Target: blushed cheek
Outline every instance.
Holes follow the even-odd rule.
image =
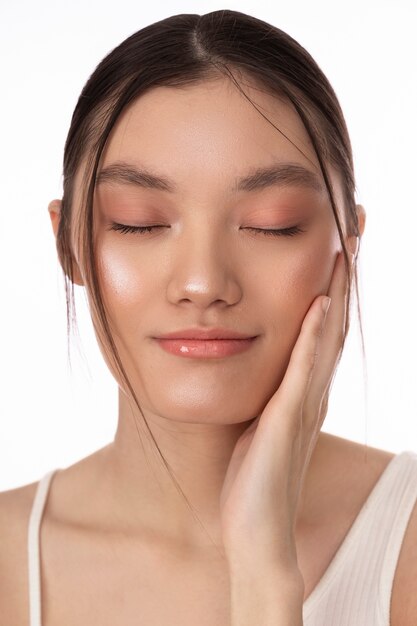
[[[114,321],[125,323],[128,322],[129,313],[131,313],[147,301],[147,288],[146,277],[150,277],[149,269],[139,266],[133,255],[126,251],[122,252],[117,248],[109,245],[101,248],[98,255],[100,279],[103,289],[103,294],[108,308]]]
[[[264,301],[267,293],[269,302],[263,308],[264,312],[268,312],[269,319],[264,323],[271,328],[285,354],[294,345],[300,330],[303,320],[316,297],[327,292],[337,254],[331,241],[322,241],[321,245],[317,245],[299,251],[299,253],[283,261],[273,274],[269,271],[266,275],[267,277],[268,289],[260,285],[261,292],[258,296]]]
[[[306,300],[311,301],[319,295],[327,292],[337,254],[337,244],[331,240],[324,240],[318,245],[311,249],[307,247],[294,264],[288,270],[289,275],[291,275],[294,286],[300,297]]]

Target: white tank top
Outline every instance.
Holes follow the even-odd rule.
[[[417,499],[417,452],[405,451],[394,456],[384,470],[322,577],[303,605],[303,626],[390,626],[390,605],[393,580],[403,539],[412,510]],[[57,469],[44,475],[39,482],[33,503],[28,526],[28,557],[30,626],[42,626],[41,607],[41,584],[39,530],[51,480]]]

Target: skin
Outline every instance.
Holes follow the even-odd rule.
[[[219,498],[235,445],[254,417],[259,416],[283,379],[305,316],[317,296],[328,292],[337,255],[342,249],[327,194],[296,187],[273,187],[259,191],[234,193],[231,189],[236,176],[277,159],[302,165],[319,173],[317,160],[301,121],[289,105],[248,86],[247,93],[267,115],[304,153],[271,127],[227,80],[219,80],[180,90],[159,87],[142,96],[119,118],[102,159],[101,168],[117,161],[146,166],[175,180],[179,190],[175,193],[141,188],[125,184],[101,184],[96,192],[95,209],[97,251],[103,290],[118,348],[151,429],[186,496],[199,513],[210,538],[218,547],[224,544]],[[107,449],[104,465],[112,508],[106,518],[134,532],[143,527],[150,528],[182,545],[206,546],[208,541],[164,472],[144,433],[140,442],[134,421],[145,434],[142,417],[125,393],[119,387],[119,419],[115,439]],[[259,336],[257,345],[242,355],[217,361],[193,361],[166,354],[151,337],[167,332],[200,324],[228,327]],[[172,228],[139,235],[107,230],[111,221],[127,224],[168,224]],[[300,224],[306,231],[293,237],[268,237],[263,234],[237,230],[237,226],[284,228]],[[77,284],[84,285],[84,268],[75,238],[73,242]],[[81,207],[82,167],[75,181],[74,222]],[[60,202],[56,199],[49,206],[54,234],[58,230]],[[337,200],[342,207],[340,181],[336,171],[330,170]],[[300,521],[308,514],[303,493],[298,514]],[[363,208],[357,205],[361,234],[366,223]],[[355,237],[345,240],[352,251],[356,249]],[[118,380],[108,356],[101,345],[104,358]],[[104,510],[98,507],[98,520]]]

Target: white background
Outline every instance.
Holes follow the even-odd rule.
[[[368,370],[368,396],[366,400],[358,326],[354,315],[350,336],[334,384],[324,431],[395,452],[406,449],[417,451],[416,311],[416,236],[417,50],[415,2],[403,0],[334,3],[322,0],[294,2],[241,1],[237,2],[158,1],[148,4],[126,0],[23,1],[3,2],[0,6],[1,124],[0,293],[0,491],[34,481],[54,467],[65,467],[111,441],[117,424],[117,389],[96,344],[82,287],[76,287],[81,342],[73,341],[72,372],[67,364],[65,303],[62,277],[46,205],[51,199],[61,197],[63,149],[70,118],[81,88],[100,60],[130,34],[155,21],[180,13],[203,13],[226,8],[252,14],[288,32],[310,52],[327,75],[340,100],[349,128],[355,157],[358,197],[368,213],[359,266]]]

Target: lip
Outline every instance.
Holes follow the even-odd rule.
[[[234,330],[220,327],[214,328],[200,328],[196,327],[194,328],[184,329],[161,335],[154,338],[159,339],[179,339],[196,340],[235,339],[250,339],[255,338],[255,335],[244,334]]]
[[[155,338],[158,343],[163,350],[174,355],[187,358],[200,359],[217,359],[241,353],[249,349],[256,341],[257,336],[248,338],[206,339],[183,339],[174,338],[167,339]]]

